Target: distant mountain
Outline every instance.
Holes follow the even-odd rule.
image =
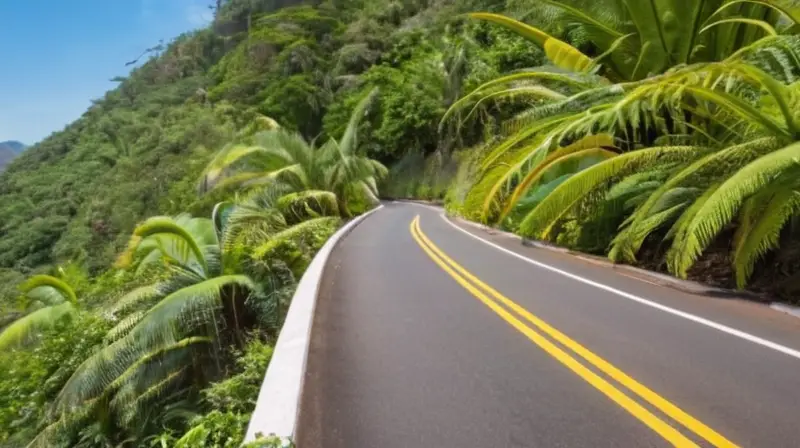
[[[23,144],[17,141],[7,141],[3,142],[0,142],[0,171],[2,171],[9,162],[26,149],[26,145]]]

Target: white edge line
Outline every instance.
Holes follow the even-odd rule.
[[[373,213],[381,209],[384,205],[380,205],[374,209],[350,221],[332,235],[315,256],[300,280],[292,299],[285,321],[278,338],[257,399],[256,406],[249,423],[244,442],[253,442],[259,432],[265,436],[273,435],[284,438],[292,438],[295,434],[308,356],[312,323],[323,272],[329,257],[338,242],[357,225]]]
[[[564,276],[571,279],[612,293],[627,299],[694,322],[785,354],[800,360],[800,351],[785,346],[745,332],[710,320],[696,315],[675,309],[588,279],[579,276],[529,258],[475,235],[451,222],[441,210],[437,210],[444,221],[457,230],[471,237],[500,251],[536,266]]]

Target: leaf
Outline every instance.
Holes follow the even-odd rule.
[[[96,398],[103,394],[107,387],[140,358],[150,352],[174,344],[195,331],[202,329],[209,337],[216,337],[217,328],[214,323],[222,306],[221,297],[223,288],[240,287],[251,292],[258,291],[258,287],[251,278],[241,275],[224,275],[184,287],[168,295],[157,304],[148,310],[139,322],[123,337],[94,353],[81,364],[65,384],[54,403],[54,409],[60,413],[67,413],[81,407],[88,401]]]
[[[737,5],[748,4],[752,4],[762,6],[777,11],[786,18],[796,24],[796,23],[800,22],[800,16],[798,16],[796,12],[791,9],[782,7],[779,5],[769,1],[761,0],[729,0],[716,11],[713,15],[716,15],[729,8]]]
[[[565,215],[582,199],[588,194],[601,186],[612,178],[635,172],[654,165],[690,159],[702,153],[703,149],[697,147],[685,146],[683,147],[660,147],[644,149],[628,153],[606,160],[576,174],[560,185],[530,213],[526,217],[520,225],[520,233],[524,236],[533,236],[541,238],[549,238],[556,223]]]
[[[748,279],[752,275],[755,264],[758,259],[774,248],[778,247],[780,232],[787,221],[800,210],[800,193],[790,189],[784,189],[773,196],[764,209],[749,232],[740,241],[734,248],[733,263],[737,285],[741,289],[745,287]]]
[[[717,21],[706,26],[701,29],[700,32],[701,33],[705,32],[713,27],[729,23],[743,23],[751,25],[760,27],[770,36],[777,36],[778,34],[776,30],[768,23],[766,21],[753,19],[743,18],[731,18]]]
[[[189,222],[180,223],[179,219],[163,216],[157,216],[148,219],[143,223],[136,227],[126,250],[118,259],[117,266],[122,267],[130,266],[135,252],[145,239],[163,237],[174,237],[170,243],[185,245],[194,257],[191,261],[187,256],[176,259],[186,265],[193,261],[198,262],[204,273],[208,274],[208,263],[203,251],[198,243],[198,238],[202,235],[208,236],[211,234],[216,235],[213,229],[213,223],[209,220],[204,220],[203,232],[192,235]],[[176,252],[168,253],[162,248],[162,253],[172,256]],[[201,229],[194,224],[196,230]]]
[[[728,176],[738,169],[761,155],[766,154],[779,147],[780,143],[775,139],[766,138],[756,140],[724,149],[707,155],[679,170],[650,195],[644,203],[636,209],[629,219],[630,223],[627,230],[620,233],[612,244],[609,254],[611,260],[617,262],[624,261],[631,262],[635,261],[635,255],[640,249],[644,239],[648,232],[644,229],[638,228],[653,212],[656,207],[663,199],[667,195],[676,188],[682,185],[697,186],[706,186]]]
[[[689,86],[683,86],[684,91],[692,94],[697,97],[711,102],[717,105],[733,112],[747,120],[758,124],[775,135],[792,138],[792,135],[788,127],[780,124],[767,115],[763,113],[757,108],[745,101],[733,95],[703,87]]]
[[[800,143],[796,143],[758,158],[741,169],[723,183],[708,199],[687,226],[686,234],[673,242],[673,264],[672,269],[675,274],[684,278],[688,270],[703,251],[723,228],[727,224],[733,219],[734,215],[746,198],[768,184],[786,171],[796,167],[800,156]]]
[[[582,159],[580,158],[596,156],[607,158],[615,156],[615,152],[602,149],[605,147],[613,148],[615,143],[612,136],[605,134],[587,136],[568,146],[560,148],[549,155],[539,164],[533,167],[522,179],[507,200],[504,208],[500,215],[499,221],[503,220],[510,212],[517,202],[527,191],[532,186],[536,185],[542,177],[552,166],[566,162],[574,158]]]
[[[23,283],[19,287],[23,293],[33,295],[34,297],[46,299],[48,303],[53,303],[52,299],[56,298],[60,295],[62,301],[68,301],[77,306],[77,297],[74,290],[65,282],[57,278],[47,275],[34,275],[29,278]]]
[[[376,87],[371,90],[365,97],[361,99],[351,114],[350,119],[343,135],[339,143],[344,154],[354,154],[358,146],[357,135],[358,126],[372,103],[379,93],[379,89]]]
[[[76,313],[76,309],[72,302],[67,302],[60,304],[39,309],[18,319],[3,329],[0,333],[0,350],[6,350],[24,345],[34,339],[36,335],[44,329],[51,328],[65,316],[71,316]]]
[[[337,198],[335,194],[327,191],[309,190],[301,192],[288,194],[278,199],[276,207],[280,213],[284,216],[287,223],[291,224],[300,222],[310,218],[314,218],[322,216],[339,216]]]
[[[508,84],[532,80],[542,80],[556,82],[573,87],[582,88],[588,88],[591,84],[577,79],[572,74],[533,70],[502,76],[481,85],[474,90],[469,94],[464,96],[450,106],[441,119],[439,125],[439,133],[443,132],[444,125],[453,114],[462,109],[469,103],[477,99],[478,103],[498,87]]]
[[[502,26],[514,32],[522,37],[537,43],[545,52],[548,58],[552,62],[557,66],[569,70],[579,72],[587,71],[593,67],[593,63],[591,59],[574,47],[536,28],[505,16],[491,13],[470,13],[469,16],[474,19],[485,20]]]

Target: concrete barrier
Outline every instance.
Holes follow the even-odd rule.
[[[257,402],[246,432],[245,443],[254,441],[258,435],[269,436],[273,435],[282,438],[290,439],[295,435],[308,354],[312,323],[322,276],[329,257],[338,242],[363,220],[383,207],[379,206],[347,223],[332,236],[317,253],[299,282],[275,347],[273,355],[260,390]]]

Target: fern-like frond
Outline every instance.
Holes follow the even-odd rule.
[[[546,239],[550,237],[555,224],[572,209],[572,207],[588,194],[612,180],[644,169],[651,168],[655,165],[685,161],[701,156],[706,149],[686,145],[685,147],[662,147],[650,148],[628,153],[606,160],[576,174],[560,185],[531,212],[525,218],[520,225],[520,231],[522,235]]]
[[[212,337],[216,337],[215,321],[222,306],[222,290],[231,287],[240,287],[251,292],[258,291],[258,287],[249,277],[241,275],[225,275],[206,280],[180,289],[168,295],[157,304],[148,310],[146,314],[126,335],[95,353],[86,360],[78,367],[59,393],[54,405],[57,412],[64,413],[79,408],[86,402],[101,395],[109,385],[137,360],[151,351],[172,345],[194,332],[201,329]]]
[[[753,271],[756,261],[771,250],[778,247],[780,232],[786,222],[800,210],[800,193],[791,189],[785,189],[773,195],[752,227],[734,248],[733,264],[738,288],[744,288]]]
[[[705,189],[713,183],[720,181],[751,161],[780,147],[780,141],[773,138],[764,138],[727,148],[710,154],[688,165],[672,176],[650,195],[644,203],[636,209],[629,219],[628,228],[619,234],[615,239],[609,253],[609,258],[616,262],[622,261],[631,262],[635,261],[635,256],[649,232],[639,226],[653,214],[656,207],[671,192],[682,186],[690,186]]]
[[[758,158],[741,169],[723,183],[705,203],[687,226],[686,234],[680,239],[676,238],[671,250],[673,255],[671,268],[676,275],[685,277],[688,270],[704,250],[724,227],[731,221],[746,198],[755,193],[781,175],[788,171],[796,168],[800,159],[800,143],[796,143]]]
[[[276,203],[276,207],[289,225],[297,223],[313,218],[324,216],[338,216],[339,214],[337,199],[336,195],[330,191],[308,190],[303,192],[291,193],[280,198]]]
[[[530,166],[529,171],[519,182],[507,200],[505,206],[500,214],[499,221],[505,219],[520,198],[524,196],[528,189],[537,184],[548,171],[554,166],[569,162],[575,159],[581,159],[595,157],[614,157],[615,153],[604,148],[615,148],[614,137],[606,134],[599,134],[585,137],[565,147],[558,149],[550,154],[540,163]],[[508,171],[513,175],[523,166],[519,164]],[[510,176],[506,175],[500,181],[507,182]],[[521,163],[528,163],[530,159],[526,158]],[[484,211],[488,207],[484,204]]]

